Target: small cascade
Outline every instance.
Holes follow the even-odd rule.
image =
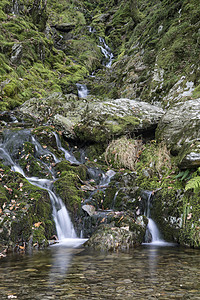
[[[145,191],[145,193],[147,197],[146,205],[145,209],[144,214],[148,219],[148,223],[145,236],[145,243],[148,243],[156,245],[161,245],[165,243],[165,242],[161,237],[161,235],[157,226],[155,222],[150,218],[150,214],[151,202],[152,192],[150,191]]]
[[[161,236],[156,224],[151,218],[148,218],[148,226],[147,226],[152,238],[151,243],[163,242],[163,239],[162,241]]]
[[[12,0],[13,5],[12,14],[14,15],[18,15],[19,13],[19,5],[17,0]]]
[[[85,84],[81,84],[77,83],[76,85],[78,90],[78,96],[81,98],[87,98],[88,94],[88,90]]]
[[[104,174],[103,172],[102,177],[100,181],[99,186],[100,187],[107,187],[110,182],[111,178],[116,174],[115,171],[111,170],[109,170]]]
[[[97,46],[101,49],[101,51],[105,58],[105,66],[108,68],[110,68],[112,64],[112,61],[114,57],[113,53],[112,53],[110,48],[109,47],[106,43],[104,39],[101,37],[99,37],[100,45]]]
[[[44,150],[40,144],[35,140],[35,138],[31,136],[30,131],[26,130],[22,130],[16,132],[8,131],[5,135],[4,141],[0,144],[0,157],[4,162],[6,164],[10,166],[12,170],[19,173],[23,176],[32,184],[48,191],[51,201],[53,209],[53,217],[55,222],[58,238],[59,240],[72,239],[78,239],[68,213],[66,208],[61,198],[56,195],[53,191],[53,184],[54,180],[52,180],[34,177],[26,177],[24,172],[22,168],[14,161],[15,154],[19,151],[21,145],[26,141],[31,140],[31,141],[35,147],[35,152],[36,156],[40,156],[43,151],[48,151],[46,152],[54,157],[55,162],[59,162],[58,161],[55,156],[48,150]],[[13,148],[14,143],[15,147]]]
[[[56,164],[57,163],[61,161],[51,152],[47,149],[44,149],[37,141],[32,135],[31,138],[31,142],[35,147],[37,157],[40,157],[42,155],[48,155],[52,156]]]
[[[94,27],[90,26],[88,26],[89,33],[95,33],[96,31]]]
[[[112,205],[112,209],[116,208],[115,207],[116,199],[118,194],[120,190],[117,190],[114,196]]]
[[[54,135],[55,136],[58,149],[62,151],[64,153],[65,157],[65,159],[71,163],[71,164],[75,164],[79,165],[80,163],[74,156],[74,155],[69,152],[69,151],[62,147],[61,142],[57,134],[55,132]]]

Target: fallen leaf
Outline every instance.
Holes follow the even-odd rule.
[[[123,216],[119,219],[118,224],[124,217]]]
[[[37,222],[39,223],[35,223],[34,226],[37,228],[43,223],[41,222]]]

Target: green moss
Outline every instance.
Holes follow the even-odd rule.
[[[48,246],[49,244],[46,238],[45,233],[45,229],[42,225],[38,228],[35,228],[33,231],[33,244],[38,243],[38,246]]]
[[[97,143],[87,146],[86,151],[86,157],[88,157],[90,161],[97,161],[97,163],[99,163],[104,164],[105,162],[104,157],[104,153],[106,146],[106,144],[100,143]]]
[[[106,121],[106,127],[110,129],[111,133],[112,134],[110,135],[115,134],[119,136],[125,133],[128,133],[133,131],[137,124],[138,126],[139,122],[139,119],[133,116],[119,117],[115,117],[115,116],[111,118],[113,119],[107,119],[108,123],[110,120],[111,122],[109,125]]]
[[[73,213],[73,216],[76,216],[80,208],[82,199],[84,193],[80,190],[78,188],[81,184],[77,176],[78,175],[71,171],[65,171],[61,176],[55,183],[56,192],[60,195],[66,206],[68,210],[72,213]]]
[[[200,209],[199,194],[195,194],[191,192],[187,192],[184,196],[183,200],[182,217],[182,226],[180,234],[180,243],[186,245],[193,247],[200,247],[200,218]]]
[[[163,237],[166,241],[174,241],[174,240],[178,241],[180,232],[181,220],[182,207],[183,205],[181,199],[179,199],[179,195],[178,191],[176,187],[172,187],[170,188],[166,186],[162,188],[162,189],[155,193],[155,196],[153,196],[151,211],[151,216],[158,226],[161,233],[162,233]]]
[[[3,94],[5,94],[5,96],[9,96],[8,97],[16,95],[19,91],[20,89],[20,85],[14,80],[11,81],[7,84],[4,86],[3,90]]]
[[[6,195],[6,189],[2,186],[0,186],[0,207],[2,207],[4,203],[8,202],[8,199]]]
[[[193,93],[192,97],[193,95],[193,98],[199,98],[200,96],[200,84],[194,89]]]
[[[1,216],[2,221],[1,226],[3,230],[0,234],[1,241],[6,244],[12,244],[14,248],[16,243],[24,247],[23,243],[28,243],[30,238],[33,233],[33,229],[38,228],[33,224],[41,222],[43,228],[40,241],[44,239],[44,235],[46,242],[55,232],[55,226],[52,217],[52,209],[49,197],[48,192],[30,184],[22,175],[11,171],[10,168],[1,164],[1,168],[0,169],[2,181],[1,198],[2,199],[1,206],[2,211]]]

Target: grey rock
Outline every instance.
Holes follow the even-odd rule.
[[[178,155],[180,168],[184,169],[187,168],[192,168],[196,166],[200,166],[200,99],[196,99],[194,100],[190,100],[178,103],[168,110],[164,116],[160,119],[157,130],[156,135],[157,138],[164,141],[170,149],[172,154]]]
[[[123,227],[117,227],[113,226],[110,224],[106,225],[100,225],[97,230],[92,236],[86,243],[85,246],[93,248],[97,250],[110,251],[114,251],[118,249],[125,250],[123,249],[128,249],[135,246],[140,244],[141,242],[141,231],[145,231],[144,230],[141,226],[141,230],[138,229],[134,231],[130,231],[129,226]],[[138,228],[140,227],[138,224]]]
[[[18,43],[17,43],[15,44],[14,44],[12,48],[11,59],[10,59],[13,64],[20,64],[22,55],[23,49],[22,45]]]
[[[59,127],[63,130],[65,136],[86,141],[100,142],[104,142],[114,137],[118,137],[128,133],[144,132],[155,128],[158,122],[164,113],[163,109],[157,106],[149,104],[148,103],[124,98],[112,100],[102,101],[90,97],[86,100],[79,100],[77,96],[62,95],[59,93],[55,93],[47,98],[41,99],[30,99],[21,106],[20,111],[43,121],[47,121]]]
[[[75,25],[73,24],[67,23],[63,23],[61,24],[57,24],[54,26],[58,31],[69,32],[75,28]]]
[[[96,210],[94,206],[92,205],[84,205],[83,204],[82,209],[88,213],[90,217],[91,216],[93,215],[96,214]]]

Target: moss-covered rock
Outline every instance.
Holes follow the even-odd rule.
[[[68,210],[72,215],[73,219],[75,220],[80,213],[81,203],[84,197],[84,192],[85,191],[81,190],[82,181],[86,180],[87,174],[87,170],[85,166],[83,165],[76,166],[72,166],[69,162],[64,161],[59,163],[56,166],[57,176],[59,177],[56,181],[54,185],[56,190],[56,192],[62,199],[66,206]]]
[[[20,111],[35,117],[43,121],[47,120],[56,126],[60,126],[63,130],[64,135],[69,138],[75,138],[87,142],[92,142],[101,143],[111,139],[111,138],[140,131],[154,130],[158,121],[164,112],[161,108],[142,102],[126,99],[118,99],[106,101],[100,101],[90,97],[88,100],[78,101],[76,97],[72,97],[69,95],[63,96],[60,94],[54,94],[39,101],[36,99],[30,99],[20,107]]]
[[[8,246],[26,249],[28,245],[32,246],[37,243],[38,246],[43,246],[48,244],[47,240],[55,233],[55,226],[53,221],[51,204],[48,192],[32,185],[21,175],[13,172],[7,167],[1,164],[1,175],[2,189],[1,193],[2,197],[0,215],[0,223],[1,231],[0,229],[1,241]]]
[[[86,245],[88,247],[95,248],[93,249],[104,251],[112,251],[129,249],[129,248],[140,245],[144,241],[145,230],[146,226],[144,222],[144,226],[136,224],[134,220],[129,217],[125,217],[122,215],[117,216],[116,214],[114,217],[114,224],[100,225],[87,242]]]

